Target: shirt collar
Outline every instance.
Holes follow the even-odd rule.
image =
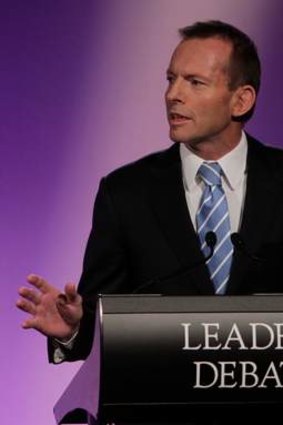
[[[243,130],[240,141],[235,148],[217,161],[220,165],[223,171],[225,179],[231,190],[235,190],[238,185],[242,182],[246,170],[247,148],[247,137]],[[182,165],[183,177],[185,189],[189,191],[193,190],[198,183],[196,177],[197,172],[200,166],[203,162],[203,159],[197,156],[185,146],[182,142],[180,145],[180,154]]]

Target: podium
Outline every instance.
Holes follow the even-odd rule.
[[[184,424],[209,415],[228,414],[233,416],[245,409],[252,415],[254,411],[261,416],[266,410],[283,409],[283,294],[236,296],[181,296],[141,295],[105,295],[99,297],[97,308],[94,341],[92,351],[54,407],[55,418],[58,424],[77,423],[87,423],[91,425],[166,424]]]

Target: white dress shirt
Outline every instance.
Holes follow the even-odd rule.
[[[224,191],[226,195],[228,206],[230,219],[231,233],[238,232],[240,227],[246,189],[246,184],[247,174],[246,170],[247,150],[247,138],[243,131],[240,141],[236,147],[217,161],[220,165],[223,171],[222,183]],[[180,153],[182,165],[182,171],[186,200],[188,208],[194,228],[196,229],[196,217],[204,187],[204,184],[199,176],[197,176],[197,171],[204,160],[192,152],[182,142],[180,145]],[[214,161],[204,161],[207,162],[216,162]]]

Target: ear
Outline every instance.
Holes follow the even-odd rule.
[[[243,115],[250,111],[253,107],[255,103],[256,99],[256,93],[254,88],[250,85],[245,85],[237,88],[234,93],[232,105],[232,116],[236,118],[240,118]]]

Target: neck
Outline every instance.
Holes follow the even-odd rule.
[[[227,137],[220,137],[218,136],[207,139],[191,141],[185,144],[188,149],[201,158],[205,160],[214,161],[218,160],[231,151],[238,145],[241,139],[242,129],[243,128],[239,128]]]

